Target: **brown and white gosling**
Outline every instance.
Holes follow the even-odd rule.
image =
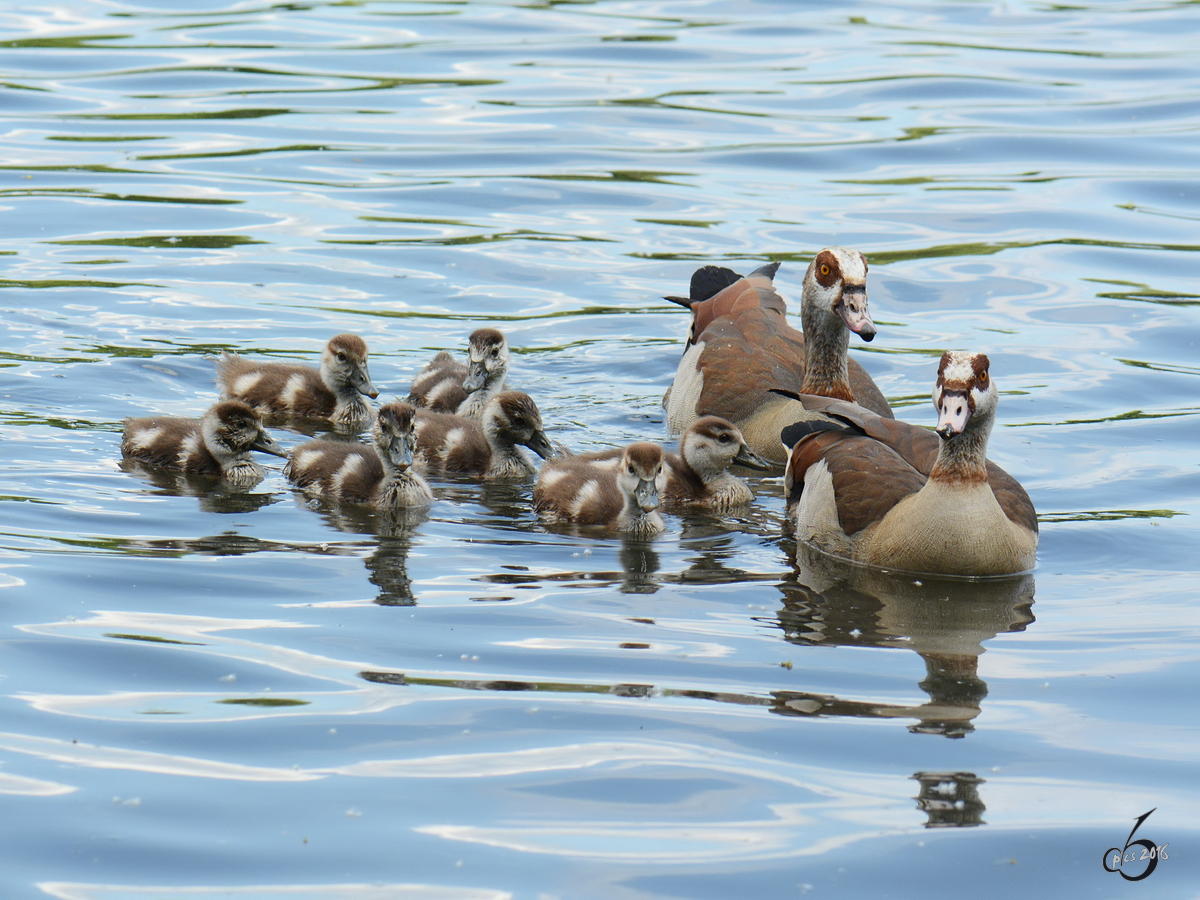
[[[545,433],[538,407],[526,393],[505,390],[491,398],[485,408],[481,421],[446,413],[416,410],[417,449],[415,455],[418,465],[430,472],[466,474],[491,479],[528,476],[536,473],[536,468],[517,447],[525,446],[544,459],[555,454]]]
[[[223,399],[242,400],[260,412],[328,418],[335,424],[349,427],[362,426],[373,416],[373,409],[361,396],[376,398],[379,392],[371,381],[367,363],[368,352],[366,342],[356,334],[342,334],[331,338],[324,349],[320,368],[296,364],[264,363],[248,360],[236,354],[225,353],[217,362],[217,383]]]
[[[305,443],[294,449],[283,473],[308,495],[342,502],[390,508],[429,506],[434,498],[428,484],[412,467],[415,442],[415,410],[405,402],[392,402],[380,408],[372,429],[373,447],[344,441],[318,440]]]
[[[751,450],[739,429],[727,420],[714,416],[705,416],[690,425],[681,437],[679,452],[664,452],[664,470],[668,478],[660,497],[665,504],[686,504],[721,509],[751,502],[755,497],[745,481],[729,472],[730,465],[739,465],[752,469],[767,470],[773,467]],[[621,459],[622,449],[614,449],[573,457],[578,461],[616,466]]]
[[[665,530],[664,520],[658,510],[668,477],[664,467],[664,452],[657,444],[642,442],[626,446],[615,466],[611,461],[589,461],[576,458],[547,463],[541,471],[533,495],[535,509],[547,522],[603,526],[637,536],[649,536]]]
[[[469,336],[468,365],[464,366],[445,351],[439,352],[414,379],[408,398],[414,405],[440,412],[447,412],[481,421],[484,409],[491,398],[505,389],[510,354],[506,339],[501,332],[493,328],[478,328]]]
[[[191,474],[219,476],[234,482],[253,483],[262,478],[265,472],[249,455],[254,450],[282,457],[288,455],[265,430],[258,413],[240,401],[222,401],[210,408],[201,419],[161,416],[125,419],[121,450],[125,457],[149,465]]]
[[[835,422],[800,422],[783,430],[783,443],[793,445],[784,479],[789,493],[788,506],[796,538],[827,553],[879,567],[913,572],[966,576],[991,576],[1021,573],[1034,567],[1038,535],[1037,515],[1027,493],[1016,480],[986,458],[987,441],[995,420],[999,392],[989,374],[989,357],[980,353],[947,352],[943,355],[932,397],[938,412],[936,435],[916,426],[880,417],[856,405],[822,398],[799,398],[806,406],[812,401]]]

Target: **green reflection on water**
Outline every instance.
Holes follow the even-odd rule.
[[[1119,291],[1101,292],[1096,295],[1098,298],[1158,303],[1180,306],[1200,305],[1200,294],[1191,294],[1163,291],[1140,283],[1118,280],[1091,278],[1085,278],[1081,280],[1095,283],[1130,288],[1128,291]]]
[[[271,708],[309,705],[310,701],[287,698],[232,698],[214,701],[221,704],[240,705]]]
[[[118,633],[105,633],[104,636],[107,637],[125,640],[141,641],[154,643],[184,645],[201,646],[206,646],[201,642],[184,641],[149,635]]]
[[[118,246],[163,249],[223,249],[252,244],[264,244],[268,242],[243,235],[174,235],[170,236],[147,236],[130,238],[80,239],[47,241],[48,244],[72,246]]]
[[[1127,519],[1157,519],[1164,518],[1168,519],[1188,514],[1186,512],[1167,509],[1151,509],[1147,510],[1110,510],[1076,511],[1040,514],[1037,520],[1041,523],[1081,522],[1088,521],[1113,521]]]

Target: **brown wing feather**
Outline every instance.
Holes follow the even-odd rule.
[[[839,522],[846,535],[853,535],[879,521],[904,498],[919,491],[926,483],[928,477],[917,471],[888,446],[872,438],[846,435],[835,432],[823,432],[801,441],[793,448],[790,468],[795,484],[801,484],[806,470],[823,459],[831,473]]]

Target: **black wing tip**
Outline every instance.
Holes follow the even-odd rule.
[[[773,280],[781,264],[780,262],[772,262],[763,265],[751,272],[749,277],[766,277]]]

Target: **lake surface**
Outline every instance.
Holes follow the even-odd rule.
[[[0,448],[0,894],[7,898],[574,898],[1200,896],[1200,606],[1197,602],[1200,495],[1200,8],[1188,2],[1038,3],[533,2],[64,2],[0,12]],[[659,402],[676,369],[688,316],[660,297],[684,292],[696,266],[783,264],[776,282],[795,310],[807,260],[830,244],[864,251],[878,339],[851,347],[905,419],[929,426],[937,356],[947,347],[987,352],[1002,398],[989,455],[1025,484],[1042,517],[1038,567],[1031,577],[986,584],[902,580],[821,565],[784,536],[781,481],[754,477],[755,504],[729,515],[667,515],[668,531],[649,543],[543,527],[530,509],[531,485],[434,480],[435,506],[409,521],[313,505],[292,492],[277,465],[249,492],[121,468],[118,433],[126,415],[199,415],[214,401],[213,357],[221,351],[314,363],[331,334],[354,330],[370,343],[372,378],[390,399],[439,348],[461,354],[473,327],[501,327],[515,350],[509,383],[534,395],[553,438],[581,451],[665,436]],[[1149,809],[1136,836],[1168,851],[1136,886],[1101,867]],[[307,439],[297,428],[274,428],[285,447]]]

